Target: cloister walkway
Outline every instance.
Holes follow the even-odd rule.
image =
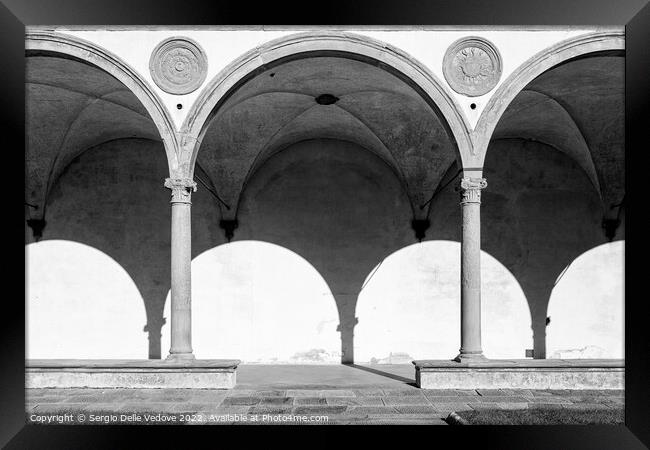
[[[72,423],[90,424],[91,416],[108,419],[112,415],[118,418],[117,424],[132,423],[133,417],[123,420],[122,415],[162,414],[195,424],[245,423],[251,423],[252,416],[257,416],[258,423],[297,424],[294,420],[281,421],[280,417],[297,416],[327,416],[326,424],[447,424],[444,420],[452,411],[487,409],[563,408],[572,409],[623,409],[624,392],[620,390],[512,390],[506,389],[484,390],[441,390],[419,389],[414,385],[413,365],[249,365],[239,365],[237,386],[231,390],[177,389],[26,389],[26,411],[28,422],[33,415],[68,414]],[[320,418],[311,423],[323,424],[325,419]]]

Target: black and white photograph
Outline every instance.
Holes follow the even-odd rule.
[[[24,60],[25,423],[32,427],[136,425],[261,425],[407,425],[451,427],[481,425],[625,425],[626,421],[626,187],[626,27],[622,25],[74,25],[25,25]]]

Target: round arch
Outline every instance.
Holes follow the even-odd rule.
[[[543,50],[529,59],[515,70],[502,84],[490,99],[479,119],[474,131],[474,149],[482,167],[485,160],[488,146],[495,128],[505,111],[518,94],[531,82],[541,74],[564,62],[587,54],[614,50],[624,50],[624,31],[615,30],[590,33],[571,38]]]
[[[201,142],[213,113],[236,89],[261,71],[287,60],[304,58],[315,55],[329,54],[346,58],[357,59],[374,64],[400,78],[415,88],[432,107],[440,112],[443,125],[447,127],[456,145],[458,161],[461,165],[471,159],[472,153],[469,125],[459,106],[447,89],[430,70],[406,53],[385,43],[360,35],[342,32],[309,32],[295,34],[271,41],[246,53],[228,65],[215,77],[210,81],[190,110],[181,130],[185,136],[192,137],[193,147],[184,151],[180,165],[187,170],[187,176],[192,176]]]
[[[154,123],[162,139],[167,158],[170,176],[174,177],[178,171],[179,147],[175,135],[175,129],[170,115],[158,97],[143,78],[127,64],[115,55],[85,40],[73,36],[52,32],[39,31],[35,32],[26,32],[25,46],[26,54],[56,54],[66,57],[71,57],[97,67],[114,77],[130,90],[138,99],[147,111]]]

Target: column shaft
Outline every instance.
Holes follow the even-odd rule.
[[[172,190],[171,211],[172,218],[171,229],[171,345],[169,359],[193,359],[191,343],[191,192],[196,190],[196,185],[192,180],[178,179],[167,179],[164,185]]]
[[[462,241],[461,246],[461,344],[460,353],[456,358],[457,362],[463,359],[483,359],[481,343],[481,295],[480,254],[481,250],[480,239],[480,192],[487,184],[484,179],[478,179],[462,178],[461,183]]]

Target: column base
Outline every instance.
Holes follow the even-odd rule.
[[[488,359],[484,356],[482,352],[478,353],[462,353],[462,352],[454,358],[453,361],[460,362],[470,362],[487,361]]]
[[[196,359],[193,353],[171,353],[167,356],[166,360],[169,361],[190,360],[194,360]]]

